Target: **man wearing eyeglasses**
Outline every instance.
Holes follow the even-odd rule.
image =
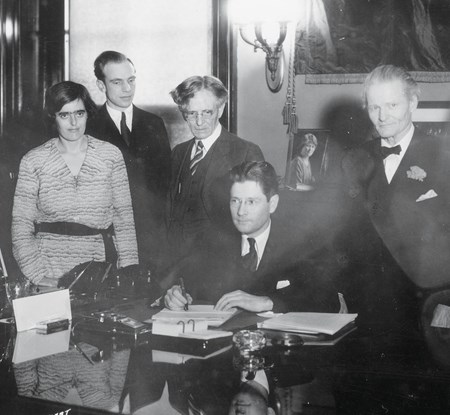
[[[219,237],[215,234],[207,235],[194,252],[178,264],[161,286],[170,286],[175,276],[183,275],[185,283],[185,291],[178,285],[173,285],[164,294],[164,303],[167,308],[175,310],[183,309],[185,305],[193,300],[214,303],[217,310],[229,310],[235,307],[254,312],[273,311],[277,312],[296,311],[338,311],[339,307],[338,295],[331,277],[323,267],[315,269],[314,265],[317,254],[321,251],[317,243],[297,232],[291,222],[287,228],[280,217],[271,219],[279,204],[279,190],[277,174],[271,164],[261,162],[244,162],[232,168],[228,176],[228,207],[233,223],[233,230]]]
[[[228,198],[226,184],[227,174],[232,167],[245,161],[259,161],[264,160],[261,148],[232,134],[222,127],[219,120],[223,113],[228,97],[228,91],[219,79],[209,76],[193,76],[185,80],[170,93],[178,107],[194,138],[176,146],[172,153],[172,172],[169,196],[168,217],[168,228],[170,244],[177,254],[182,256],[187,254],[193,246],[215,227],[231,229],[232,225],[228,205]]]
[[[131,60],[121,53],[113,51],[105,51],[98,56],[94,63],[94,71],[97,78],[97,86],[106,96],[106,102],[95,116],[88,120],[88,133],[95,137],[109,142],[117,146],[122,152],[127,168],[133,205],[138,243],[140,265],[146,267],[152,267],[158,263],[161,247],[160,236],[165,217],[164,213],[166,196],[168,190],[170,170],[170,146],[163,120],[154,114],[144,111],[133,104],[136,85],[136,70]]]

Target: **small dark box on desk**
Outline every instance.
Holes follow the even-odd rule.
[[[53,320],[42,321],[36,324],[36,332],[40,334],[50,334],[66,330],[69,328],[69,319],[51,319]]]
[[[222,332],[224,333],[223,337],[203,338],[199,337],[168,336],[155,334],[151,335],[150,343],[152,348],[165,351],[198,356],[206,356],[211,354],[232,344],[232,338],[230,332]]]
[[[91,316],[82,319],[76,322],[75,327],[77,331],[82,331],[100,333],[113,337],[117,336],[128,337],[136,342],[147,340],[151,332],[151,325],[139,321],[122,314],[113,312],[108,310],[91,313]]]

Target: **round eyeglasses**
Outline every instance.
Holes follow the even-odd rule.
[[[80,119],[84,118],[87,114],[87,111],[85,110],[76,110],[78,111],[68,112],[60,112],[56,114],[56,116],[63,120],[68,120],[71,115],[73,115],[77,118]]]
[[[198,119],[198,117],[200,117],[205,120],[207,120],[211,119],[214,113],[214,110],[203,110],[201,111],[183,111],[184,119],[190,121],[194,121]]]

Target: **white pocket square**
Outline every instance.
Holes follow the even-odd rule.
[[[290,281],[288,280],[281,280],[277,282],[276,288],[277,290],[282,289],[289,286],[290,285]]]
[[[424,194],[421,195],[416,201],[416,202],[420,202],[428,199],[433,198],[438,196],[436,192],[432,189],[430,190]]]

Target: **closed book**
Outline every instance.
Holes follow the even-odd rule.
[[[265,334],[267,340],[267,344],[274,346],[294,347],[295,346],[332,346],[336,344],[346,336],[357,329],[355,322],[351,322],[333,335],[321,333],[316,334],[306,333],[302,333],[287,331],[274,330],[261,328],[260,330]]]
[[[334,335],[339,331],[349,324],[355,321],[357,314],[324,313],[302,312],[291,312],[266,320],[258,324],[258,327],[267,329],[285,331],[297,333]]]
[[[70,323],[68,319],[54,319],[52,320],[45,321],[39,322],[37,323],[35,329],[37,333],[42,334],[49,334],[61,331],[66,330],[69,328]]]

